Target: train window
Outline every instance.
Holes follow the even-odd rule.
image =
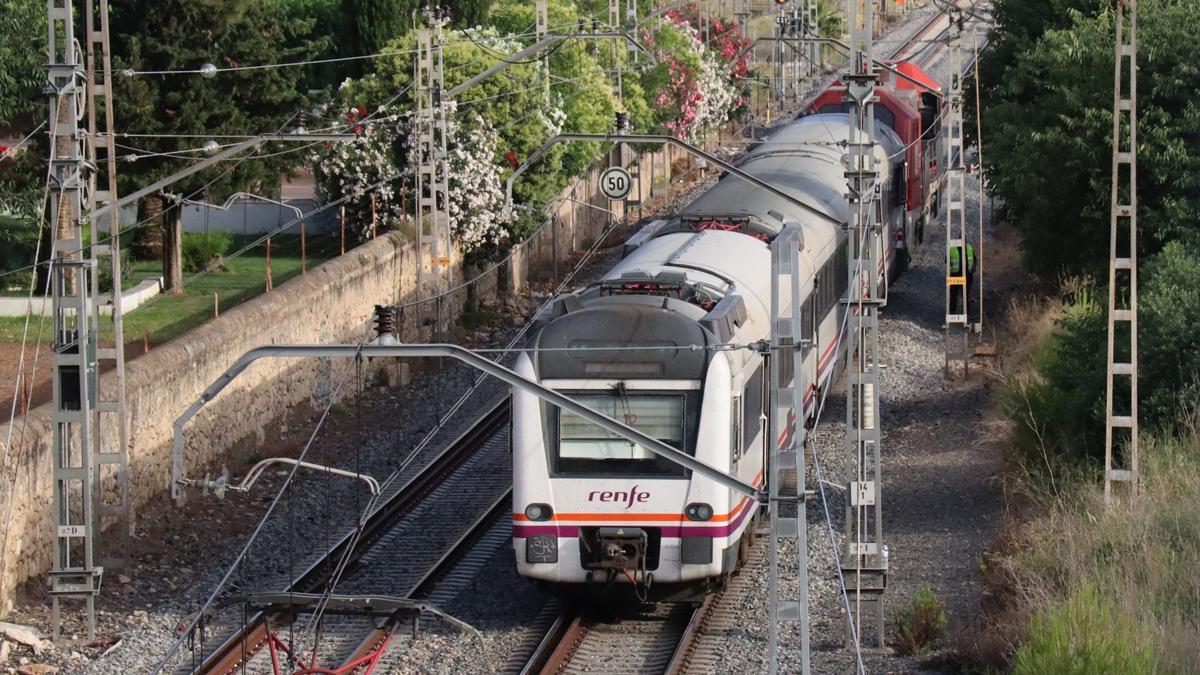
[[[639,445],[609,432],[574,414],[551,406],[557,439],[556,471],[561,474],[685,475],[683,468]],[[689,438],[687,397],[682,394],[645,394],[625,392],[601,393],[592,392],[572,394],[573,398],[587,407],[624,423],[672,447],[693,455],[691,444],[685,441]]]
[[[735,423],[741,416],[741,398],[736,396],[732,398],[730,416],[730,452],[731,464],[735,464],[741,456],[741,449],[742,445],[741,438],[741,427]]]
[[[846,295],[846,291],[849,285],[849,267],[848,244],[846,241],[838,248],[836,256],[837,263],[835,273],[838,279],[837,285],[836,302],[844,301]]]
[[[761,365],[748,380],[742,399],[742,454],[750,451],[761,430],[761,416],[763,412],[763,369]]]
[[[802,305],[801,314],[801,329],[803,338],[811,340],[815,336],[816,332],[814,320],[813,301],[813,296],[810,294],[805,300]],[[810,344],[805,350],[806,353],[812,349],[815,345]]]
[[[794,374],[794,355],[795,347],[791,346],[781,345],[776,356],[779,375],[779,382],[781,386],[789,386],[793,380]]]
[[[895,130],[896,126],[896,121],[895,114],[884,106],[882,105],[876,105],[874,108],[876,120],[883,123],[889,128]]]

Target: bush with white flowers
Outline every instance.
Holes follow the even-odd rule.
[[[485,254],[491,249],[507,243],[510,233],[511,215],[505,208],[505,190],[500,178],[500,168],[495,162],[498,141],[495,128],[480,115],[469,113],[461,117],[451,113],[447,123],[449,177],[448,184],[449,215],[452,226],[452,236],[466,256]],[[410,154],[415,145],[415,139],[410,135]],[[447,106],[452,112],[456,107],[451,101]],[[410,168],[416,159],[410,155]]]
[[[365,109],[355,106],[345,113],[347,124],[356,135],[354,140],[326,144],[308,158],[314,170],[318,197],[325,205],[343,199],[348,229],[361,241],[370,237],[372,224],[372,198],[374,202],[375,226],[378,231],[385,231],[396,226],[404,216],[401,172],[393,160],[395,147],[399,137],[395,121],[382,109],[370,119],[365,119]]]

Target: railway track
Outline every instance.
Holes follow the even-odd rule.
[[[509,400],[505,398],[495,404],[411,479],[384,493],[376,510],[369,516],[357,541],[348,533],[281,591],[299,594],[320,593],[327,585],[338,560],[349,550],[349,561],[336,593],[409,599],[435,605],[440,598],[432,595],[440,580],[448,579],[456,563],[471,562],[470,547],[485,540],[493,544],[508,534],[506,515],[511,512],[511,467],[508,449]],[[183,672],[228,674],[260,670],[256,658],[270,671],[266,652],[274,659],[273,632],[290,625],[295,633],[306,628],[303,617],[283,612],[258,612],[249,616],[213,650],[203,650],[198,665],[183,668]],[[388,621],[380,625],[363,616],[327,616],[320,627],[319,653],[322,663],[338,663],[344,666],[385,644],[396,625]]]
[[[888,61],[899,61],[910,60],[916,65],[924,69],[940,55],[942,51],[948,46],[950,25],[950,15],[943,10],[935,14],[920,28],[888,57]],[[987,40],[979,47],[982,49]],[[962,2],[957,2],[958,6],[962,6]]]
[[[757,589],[756,581],[765,562],[766,543],[761,540],[750,549],[750,556],[740,573],[731,578],[724,589],[707,597],[699,607],[689,604],[657,603],[634,608],[602,608],[567,606],[553,600],[534,623],[542,636],[533,648],[516,655],[504,672],[510,675],[563,675],[600,672],[622,675],[708,675],[722,670],[722,638],[732,632],[746,630],[744,617],[739,615]]]

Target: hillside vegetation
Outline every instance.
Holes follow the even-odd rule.
[[[994,630],[1010,643],[1002,655],[1018,673],[1103,673],[1194,672],[1200,635],[1200,587],[1195,574],[1200,557],[1200,509],[1192,496],[1200,486],[1200,443],[1195,418],[1200,391],[1200,199],[1200,112],[1193,95],[1200,86],[1200,45],[1188,37],[1200,23],[1200,4],[1190,0],[1140,0],[1139,5],[1139,306],[1140,414],[1142,433],[1140,497],[1105,508],[1103,501],[1107,272],[1109,238],[1114,38],[1113,3],[1099,0],[996,0],[992,47],[980,64],[986,171],[1006,217],[1022,231],[1025,266],[1056,288],[1041,332],[1015,360],[1024,365],[1007,372],[1005,407],[1012,429],[1011,471],[1005,482],[1011,503],[1018,505],[1003,552],[986,566],[1004,601],[993,614]],[[1017,335],[1031,327],[1027,322],[1012,328]]]

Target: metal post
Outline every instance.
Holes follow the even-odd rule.
[[[535,43],[545,40],[548,29],[548,15],[547,0],[538,0],[535,4]],[[544,52],[539,60],[539,77],[542,83],[544,103],[548,106],[550,102],[550,96],[551,92],[550,85],[549,56]]]
[[[424,293],[435,296],[442,288],[443,273],[450,264],[451,247],[448,199],[448,180],[447,115],[443,94],[444,88],[442,18],[430,17],[432,28],[417,31],[418,52],[416,61],[417,107],[415,119],[417,127],[417,185],[416,206],[418,249],[418,296]]]
[[[982,333],[984,318],[984,206],[985,184],[983,157],[984,141],[983,143],[979,58],[979,30],[973,33],[973,71],[975,88],[977,167],[979,188],[978,205],[978,237],[976,250],[978,273],[978,315],[977,332]]]
[[[848,483],[845,528],[847,551],[842,560],[842,572],[854,620],[847,622],[847,643],[862,643],[863,602],[874,608],[877,647],[884,647],[883,592],[886,586],[887,552],[882,540],[881,489],[881,428],[879,415],[878,310],[886,301],[880,271],[885,249],[876,212],[879,188],[876,161],[874,101],[877,75],[872,57],[872,1],[849,0],[850,58],[844,79],[847,84],[846,99],[853,110],[845,160],[850,219],[847,309],[851,314],[847,336],[847,362],[846,429],[847,469],[852,472]]]
[[[947,378],[952,376],[954,369],[960,362],[964,378],[969,373],[969,311],[970,295],[967,288],[969,273],[965,216],[965,185],[963,117],[963,97],[961,67],[963,55],[961,37],[954,29],[955,22],[951,21],[952,36],[950,46],[952,68],[950,78],[950,92],[945,124],[947,154],[946,159],[946,239],[945,262],[946,268],[944,342],[945,363],[944,367]],[[952,253],[957,253],[960,267],[956,273],[951,268]]]
[[[55,230],[50,279],[52,296],[54,365],[53,458],[54,553],[50,578],[52,636],[57,640],[61,632],[61,603],[65,598],[85,601],[89,639],[95,638],[95,599],[103,570],[93,559],[95,526],[92,497],[95,468],[93,463],[95,387],[97,374],[93,285],[94,261],[83,258],[84,240],[80,219],[91,168],[84,154],[84,135],[78,127],[86,94],[86,77],[75,46],[73,3],[48,0],[48,75],[50,155],[50,221]]]
[[[780,101],[781,110],[786,93],[786,85],[784,67],[784,41],[787,19],[785,6],[780,5],[777,12],[775,34],[776,38],[772,53],[772,57],[774,61],[774,81],[772,85],[775,97]]]
[[[803,247],[802,227],[790,222],[771,244],[772,289],[771,296],[772,331],[770,361],[770,382],[773,404],[768,467],[770,535],[768,588],[769,600],[769,674],[779,673],[780,631],[782,622],[800,622],[802,671],[806,675],[811,671],[810,634],[805,472],[803,451],[807,432],[803,423],[804,357],[813,347],[802,331],[800,253]],[[783,580],[779,558],[781,539],[795,539],[797,546],[796,564],[798,599],[781,600],[779,596]],[[783,491],[787,476],[794,476],[795,491]]]
[[[1115,482],[1128,482],[1130,497],[1136,496],[1138,491],[1138,426],[1137,218],[1137,77],[1137,0],[1118,0],[1116,14],[1112,158],[1111,212],[1107,339],[1105,458],[1105,502],[1111,504]],[[1118,403],[1114,401],[1115,380],[1118,376],[1128,379],[1128,400],[1118,402],[1127,406],[1125,415],[1115,413]],[[1116,429],[1127,429],[1128,449],[1123,463],[1126,468],[1113,468],[1119,462],[1114,458],[1121,439],[1114,439]],[[1128,77],[1128,92],[1122,86]],[[1117,347],[1118,341],[1123,343],[1119,354]]]
[[[636,29],[638,25],[638,4],[637,0],[627,0],[625,17],[626,21],[623,30],[632,33],[636,33]],[[627,43],[627,51],[631,56],[635,68],[640,61],[640,54],[638,49],[631,43]]]
[[[122,295],[121,291],[122,267],[120,248],[118,210],[110,210],[100,219],[89,219],[91,239],[91,257],[98,262],[92,269],[92,298],[100,297],[98,270],[103,258],[107,257],[113,285],[110,305],[114,336],[114,348],[97,348],[98,365],[102,371],[104,360],[112,364],[114,386],[109,398],[97,401],[93,440],[94,459],[96,464],[95,507],[97,534],[109,528],[111,545],[106,547],[102,565],[107,568],[128,568],[132,517],[132,509],[128,481],[128,439],[126,405]],[[108,0],[85,0],[88,78],[87,85],[88,155],[94,169],[89,195],[88,212],[117,200],[117,169],[109,39]],[[98,221],[107,221],[107,244],[102,244]],[[100,302],[93,302],[94,326],[100,326]],[[105,500],[105,494],[112,494],[113,500]],[[107,486],[106,481],[114,481],[115,485]]]
[[[619,45],[613,44],[610,49],[610,54],[612,61],[612,65],[616,75],[614,89],[614,94],[618,101],[623,101],[623,87],[622,70]],[[608,20],[609,30],[619,33],[622,29],[621,10],[620,8],[621,0],[609,0],[608,7]]]
[[[806,20],[809,34],[814,38],[820,36],[820,28],[818,22],[818,0],[806,0]],[[813,41],[808,44],[809,77],[815,77],[819,75],[820,51],[820,43]]]

